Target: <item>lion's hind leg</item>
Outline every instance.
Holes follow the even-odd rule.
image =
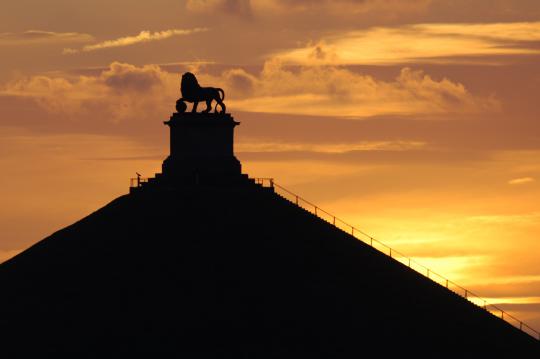
[[[208,99],[210,100],[206,100],[206,102],[207,108],[203,111],[201,112],[206,113],[210,112],[211,108],[212,99]]]

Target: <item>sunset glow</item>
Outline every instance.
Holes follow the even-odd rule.
[[[0,260],[5,260],[48,235],[86,215],[128,191],[129,179],[137,172],[153,177],[168,152],[168,129],[161,123],[169,118],[179,95],[180,73],[194,71],[201,82],[225,88],[227,108],[241,125],[237,128],[235,149],[244,171],[253,177],[270,177],[410,257],[519,316],[540,330],[540,131],[538,97],[540,85],[540,1],[391,0],[335,1],[238,0],[138,1],[79,1],[76,8],[64,1],[8,1],[0,15],[0,166],[3,170],[0,215]]]

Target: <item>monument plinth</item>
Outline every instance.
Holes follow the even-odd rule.
[[[230,114],[220,113],[188,113],[176,113],[171,116],[170,120],[163,123],[170,127],[170,154],[164,161],[162,166],[163,176],[176,181],[201,182],[227,180],[241,177],[241,165],[239,161],[234,155],[234,129],[238,124]]]

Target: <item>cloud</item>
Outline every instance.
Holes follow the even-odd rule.
[[[245,17],[250,17],[252,14],[252,5],[250,0],[188,0],[186,4],[187,9],[191,11],[198,12],[206,13],[211,12],[223,13],[242,16]]]
[[[241,95],[251,95],[255,89],[257,85],[258,81],[256,77],[248,73],[245,70],[238,68],[225,71],[223,75],[224,79],[230,86],[230,91],[233,91]]]
[[[411,11],[415,12],[426,9],[432,0],[411,0],[407,1],[397,0],[267,0],[261,2],[261,6],[273,7],[280,10],[289,12],[292,11],[296,12],[315,11],[319,12],[328,11],[336,14],[349,15],[355,15],[375,11],[384,10],[388,13]]]
[[[226,89],[228,107],[234,111],[239,111],[357,118],[377,115],[446,114],[491,112],[498,111],[498,102],[493,99],[474,96],[461,84],[445,78],[436,80],[420,70],[403,68],[394,80],[385,81],[344,68],[332,66],[310,66],[293,69],[286,67],[278,58],[266,62],[262,70],[255,75],[240,68],[228,69],[217,75],[199,70],[197,76],[202,86],[218,86]],[[6,85],[3,95],[31,98],[50,112],[62,113],[71,116],[107,111],[109,117],[117,120],[152,113],[156,107],[170,108],[178,94],[179,75],[165,71],[157,65],[147,65],[140,67],[129,64],[114,62],[109,67],[92,76],[72,76],[66,75],[54,77],[42,75],[19,79]]]
[[[240,142],[235,147],[240,152],[257,152],[258,154],[266,152],[272,153],[295,152],[308,152],[320,154],[343,154],[354,151],[401,151],[420,150],[427,144],[423,142],[411,141],[363,141],[355,143],[343,143],[339,144],[331,143],[302,143],[280,142],[265,142],[258,140],[256,141],[246,141]]]
[[[267,18],[286,17],[298,24],[298,16],[301,16],[304,21],[308,18],[325,16],[343,20],[344,17],[350,20],[362,15],[371,17],[374,13],[388,19],[392,19],[407,14],[425,11],[431,0],[410,0],[406,1],[398,0],[259,0],[255,1],[247,0],[188,0],[185,7],[190,11],[196,13],[220,15],[227,14],[245,18]]]
[[[487,98],[480,98],[473,95],[461,84],[447,79],[435,80],[420,70],[403,68],[393,81],[383,81],[345,68],[333,66],[303,66],[297,69],[287,68],[279,58],[266,61],[263,69],[259,75],[250,77],[252,90],[251,95],[243,98],[233,98],[231,104],[237,110],[257,112],[314,115],[325,115],[349,117],[362,117],[386,114],[411,114],[470,113],[499,110],[497,100]]]
[[[523,178],[518,178],[508,181],[508,184],[513,185],[520,185],[530,183],[535,181],[534,178],[530,177],[521,177]]]
[[[505,23],[461,24],[444,23],[434,24],[424,24],[410,25],[413,29],[428,33],[435,35],[450,36],[461,36],[485,38],[491,39],[495,41],[505,40],[516,41],[540,41],[540,22],[514,22],[512,23]]]
[[[206,28],[194,28],[192,29],[173,29],[162,31],[153,32],[149,31],[141,31],[138,35],[122,37],[117,39],[104,41],[99,43],[85,46],[81,49],[75,49],[67,48],[62,52],[65,54],[72,54],[80,52],[87,52],[105,49],[129,46],[141,43],[164,40],[176,36],[183,36],[201,32],[208,31]]]
[[[147,65],[139,67],[129,64],[114,62],[109,67],[95,76],[72,76],[66,75],[54,77],[42,75],[19,79],[5,85],[0,95],[28,99],[36,103],[48,113],[54,114],[61,118],[83,121],[90,118],[94,124],[121,121],[132,118],[146,118],[158,109],[164,110],[171,107],[178,93],[178,76],[163,71],[158,65]]]
[[[476,0],[472,2],[469,0],[433,0],[429,7],[429,14],[431,18],[438,22],[451,21],[458,19],[464,22],[490,22],[495,21],[506,22],[526,19],[535,21],[539,18],[540,12],[540,3],[536,0]]]
[[[91,35],[83,33],[71,32],[54,32],[38,30],[30,30],[20,33],[0,33],[0,45],[26,45],[44,43],[63,43],[86,42],[93,41],[94,37]]]
[[[478,283],[474,283],[475,288],[480,292],[487,296],[496,297],[518,297],[534,294],[540,295],[540,276],[536,275],[506,275],[498,273],[495,275],[489,275],[485,278],[479,278]]]
[[[498,224],[503,225],[512,224],[535,225],[537,224],[540,217],[540,212],[532,212],[534,213],[518,214],[494,215],[490,215],[472,216],[466,219],[470,221],[480,223]]]
[[[449,63],[462,61],[459,57],[467,56],[471,57],[505,55],[540,54],[540,50],[534,47],[534,42],[540,41],[540,22],[517,22],[515,23],[468,24],[419,24],[394,27],[375,27],[364,30],[351,31],[323,38],[317,43],[294,49],[273,53],[272,57],[276,55],[284,59],[287,63],[300,64],[339,64],[343,65],[354,64],[390,64],[416,62]],[[495,59],[490,59],[488,63],[493,63]]]
[[[157,86],[163,85],[165,73],[157,65],[149,65],[141,67],[137,67],[133,65],[115,62],[110,65],[109,69],[103,71],[100,77],[107,86],[117,91],[125,91],[134,90],[142,93],[151,89]]]

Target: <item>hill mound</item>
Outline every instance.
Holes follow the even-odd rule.
[[[271,191],[252,184],[236,186],[186,186],[175,189],[149,189],[121,197],[80,221],[57,232],[0,266],[0,316],[3,351],[21,352],[74,352],[92,354],[101,357],[104,353],[155,352],[184,354],[190,357],[229,357],[264,358],[300,357],[346,358],[374,353],[401,353],[407,356],[438,357],[453,353],[467,354],[537,353],[540,347],[535,340],[462,298],[285,200]]]

